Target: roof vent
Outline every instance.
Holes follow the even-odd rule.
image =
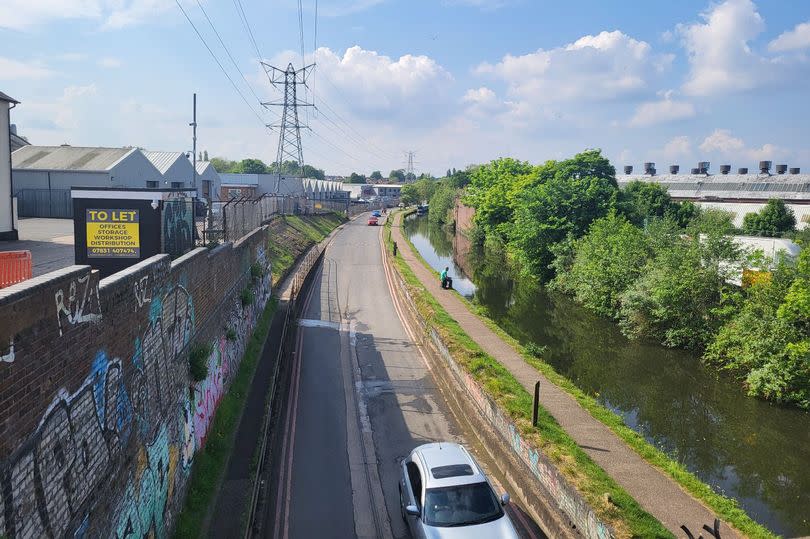
[[[787,172],[788,166],[785,164],[781,164],[776,166],[776,171],[778,175],[784,174]]]
[[[624,166],[624,173],[627,175],[631,174],[633,170],[633,166],[631,165],[628,165]]]
[[[743,175],[749,174],[748,173],[748,168],[746,167],[740,167],[742,168],[738,168],[738,174]]]
[[[694,175],[700,174],[700,168],[692,168],[691,170],[691,174]]]
[[[699,162],[698,165],[699,173],[702,174],[708,174],[708,173],[710,166],[710,162]]]
[[[789,169],[789,173],[792,175],[796,175],[800,174],[800,168],[798,167],[793,167]]]
[[[679,165],[670,165],[669,170],[671,175],[677,175],[679,171]]]
[[[731,168],[731,166],[729,165],[722,165],[721,164],[720,169],[721,174],[726,175],[730,172]]]
[[[759,163],[759,167],[760,173],[765,174],[770,174],[770,170],[772,165],[772,161],[760,161]]]
[[[11,134],[16,135],[17,135],[17,128],[16,124],[10,124],[10,130]]]
[[[655,175],[656,170],[655,167],[655,163],[651,162],[645,162],[644,165],[644,173],[650,175]]]

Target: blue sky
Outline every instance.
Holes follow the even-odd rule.
[[[654,160],[660,169],[673,162],[687,169],[699,160],[753,167],[760,158],[810,169],[810,3],[783,0],[663,1],[422,0],[318,0],[317,65],[310,95],[320,110],[301,114],[313,129],[304,133],[304,160],[337,174],[404,167],[404,150],[416,150],[417,170],[439,173],[505,155],[536,162],[565,157],[586,148],[601,147],[616,166]],[[198,92],[198,149],[233,159],[257,156],[269,162],[275,159],[277,135],[262,126],[276,121],[277,113],[264,110],[257,101],[279,98],[260,68],[259,57],[277,65],[301,63],[297,6],[294,0],[240,0],[258,47],[252,45],[232,0],[179,0],[248,103],[244,102],[223,74],[173,0],[6,0],[0,23],[0,89],[22,102],[11,119],[33,143],[113,146],[134,145],[157,150],[190,150],[191,93]],[[310,62],[314,51],[314,0],[303,0],[305,51]],[[202,13],[205,9],[242,74],[236,69]]]

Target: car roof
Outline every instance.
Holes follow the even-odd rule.
[[[426,488],[438,488],[442,487],[475,483],[486,481],[483,472],[471,456],[463,446],[453,443],[442,442],[421,445],[413,450],[411,458],[418,458],[422,466],[424,473],[423,482]],[[473,474],[459,475],[447,477],[436,478],[431,470],[435,468],[456,465],[468,465]]]

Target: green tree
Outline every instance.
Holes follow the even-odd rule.
[[[772,237],[780,237],[788,233],[795,231],[796,221],[795,216],[792,209],[788,208],[783,200],[779,199],[770,199],[762,210],[758,213],[749,213],[745,215],[743,223],[743,230],[745,234]]]
[[[620,191],[619,204],[621,211],[631,222],[638,226],[643,226],[651,218],[661,218],[676,210],[665,186],[652,182],[644,182],[636,180],[629,183]]]
[[[419,204],[421,201],[419,197],[419,192],[415,184],[406,184],[401,188],[400,197],[400,201],[406,205],[410,205]]]
[[[301,169],[301,173],[304,178],[314,178],[320,180],[325,180],[325,174],[324,170],[315,167],[311,165],[305,165]]]
[[[361,174],[355,173],[357,172],[352,172],[349,178],[349,183],[356,184],[365,184],[367,180],[365,176]]]
[[[551,247],[571,234],[575,238],[581,237],[595,220],[605,216],[615,207],[618,191],[613,168],[599,150],[588,150],[566,161],[548,163],[537,171],[539,182],[530,180],[517,186],[512,207],[498,210],[508,212],[514,207],[514,225],[510,228],[509,245],[524,272],[529,273],[543,280],[549,280],[553,275],[551,264],[554,258]]]
[[[237,162],[218,157],[211,158],[211,163],[215,170],[219,173],[233,173],[237,171],[238,166]]]
[[[439,225],[452,225],[454,222],[453,213],[455,202],[456,191],[453,187],[451,182],[447,181],[434,182],[436,186],[432,195],[429,201],[430,208],[429,215],[429,221],[434,224]]]
[[[382,180],[383,178],[381,171],[377,170],[376,170],[371,173],[370,178],[374,180]]]
[[[397,170],[392,170],[389,174],[389,179],[390,179],[398,183],[404,183],[406,178],[405,177],[405,172],[402,168]]]
[[[239,173],[248,174],[262,174],[268,172],[268,167],[261,160],[257,159],[247,158],[249,159],[243,159],[239,164],[237,168]]]
[[[620,305],[619,297],[640,275],[651,254],[651,250],[643,231],[630,223],[625,217],[612,213],[606,217],[594,221],[587,235],[574,242],[573,248],[575,253],[569,269],[563,272],[558,272],[553,283],[554,287],[573,294],[578,301],[589,309],[603,316],[617,317]],[[565,262],[560,261],[557,267],[566,266]],[[566,256],[563,252],[557,256]]]

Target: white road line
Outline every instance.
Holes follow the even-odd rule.
[[[298,325],[302,327],[319,328],[323,328],[339,330],[341,329],[341,324],[324,320],[316,319],[299,319]]]

